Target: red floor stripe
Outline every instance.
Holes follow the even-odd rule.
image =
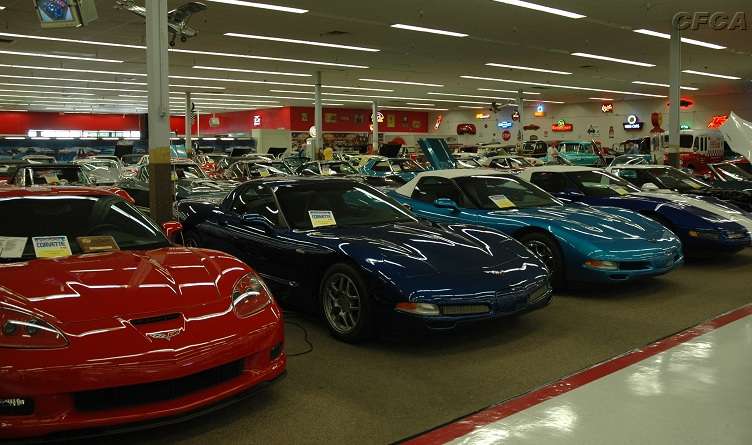
[[[645,359],[747,316],[752,315],[752,303],[721,315],[697,326],[601,363],[526,394],[478,412],[467,417],[403,442],[403,444],[414,445],[442,444],[463,436],[478,428],[499,420],[566,393],[593,381],[599,379]]]

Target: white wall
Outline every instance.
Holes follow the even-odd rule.
[[[662,128],[667,130],[669,121],[667,99],[645,99],[641,100],[614,101],[614,113],[601,113],[601,102],[597,101],[559,105],[555,104],[544,104],[546,117],[533,117],[536,103],[528,102],[525,107],[525,124],[537,124],[540,130],[525,132],[525,141],[535,134],[540,140],[565,139],[583,140],[592,139],[599,140],[609,147],[625,140],[648,135],[652,128],[651,117],[652,112],[661,112],[663,119]],[[507,107],[495,115],[485,108],[477,110],[456,110],[445,112],[432,112],[429,118],[429,137],[455,137],[461,144],[474,144],[501,140],[501,130],[496,127],[496,121],[511,121],[512,108]],[[690,109],[680,112],[680,122],[696,129],[705,128],[712,117],[733,111],[745,119],[752,120],[752,94],[719,96],[689,96],[696,102]],[[635,114],[645,124],[641,131],[626,131],[622,126],[629,114]],[[474,136],[456,136],[456,125],[464,123],[475,123],[478,133]],[[561,119],[575,126],[572,132],[552,132],[551,125]],[[515,142],[520,123],[516,121],[511,129],[512,135],[511,143]],[[439,113],[443,116],[443,121],[438,131],[434,129],[434,124]],[[475,117],[480,111],[491,115],[490,119],[482,120]],[[586,132],[591,125],[600,132],[592,137]],[[609,138],[609,129],[612,125],[614,129],[614,139]]]
[[[288,130],[257,130],[253,130],[253,136],[257,141],[257,151],[260,153],[267,153],[270,147],[285,147],[289,149],[291,146],[291,132]]]

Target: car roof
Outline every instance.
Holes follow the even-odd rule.
[[[269,177],[263,177],[250,180],[244,183],[249,183],[269,185],[286,185],[290,184],[321,183],[329,182],[336,183],[348,182],[360,185],[367,185],[355,179],[344,177],[320,176],[271,176]]]
[[[81,186],[70,187],[60,186],[46,186],[20,187],[10,186],[8,187],[0,187],[0,198],[19,197],[48,196],[102,196],[113,195],[115,194],[107,190],[98,188]]]

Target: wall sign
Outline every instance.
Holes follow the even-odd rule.
[[[477,132],[476,126],[473,124],[467,123],[465,124],[461,124],[457,125],[457,129],[456,131],[458,135],[462,135],[466,134],[471,135],[475,135]]]
[[[434,127],[435,130],[438,130],[440,127],[443,121],[443,115],[438,115],[435,122]]]
[[[609,129],[609,133],[608,135],[610,139],[614,139],[615,135],[614,127],[612,126],[610,126]]]
[[[727,121],[728,117],[728,115],[715,115],[717,116],[713,116],[707,127],[713,129],[719,128],[721,126]]]
[[[687,110],[693,107],[695,103],[692,99],[684,97],[683,96],[680,100],[680,109],[685,110]],[[669,102],[665,105],[670,108],[670,102]]]
[[[258,115],[254,115],[253,118],[253,126],[256,127],[260,127],[262,122],[262,116]]]
[[[497,124],[497,125],[499,128],[506,129],[510,128],[513,126],[513,122],[507,121],[502,121]]]
[[[540,129],[540,126],[539,126],[535,124],[529,124],[527,125],[526,125],[522,128],[526,131],[536,131]]]
[[[604,113],[611,113],[614,111],[614,107],[613,103],[605,103],[601,105],[601,111]]]
[[[317,133],[316,128],[316,126],[311,126],[309,129],[309,133],[310,137],[315,138]]]
[[[623,124],[623,128],[628,131],[639,130],[643,129],[644,123],[639,121],[639,119],[636,115],[632,114],[632,115],[627,116],[627,120]]]
[[[476,119],[486,119],[490,118],[490,114],[484,113],[478,113],[475,115]]]
[[[651,115],[651,122],[653,126],[653,127],[650,132],[653,133],[661,133],[665,132],[665,130],[661,128],[662,122],[662,114],[658,112],[653,112]]]
[[[680,130],[690,130],[691,128],[689,124],[681,124],[680,126]]]
[[[555,132],[572,132],[573,130],[573,124],[569,123],[567,123],[562,119],[553,124],[551,130]]]
[[[512,114],[512,120],[515,121],[520,121],[520,114],[516,109]]]
[[[502,138],[504,141],[508,141],[511,139],[512,135],[510,131],[506,130],[502,132]]]
[[[543,104],[539,104],[540,105],[537,105],[535,113],[534,111],[534,116],[537,117],[545,117],[545,109]]]

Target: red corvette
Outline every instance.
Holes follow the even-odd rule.
[[[174,247],[167,238],[180,231],[179,223],[166,223],[162,231],[125,201],[114,194],[91,188],[7,188],[0,189],[0,386],[0,439],[50,435],[76,429],[95,430],[125,424],[126,428],[139,427],[152,421],[177,421],[186,416],[239,398],[283,375],[286,366],[282,313],[262,280],[248,266],[232,256],[215,251]]]

